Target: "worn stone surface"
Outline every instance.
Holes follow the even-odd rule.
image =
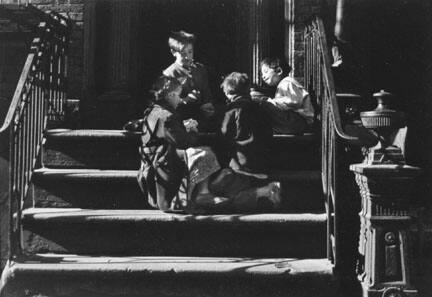
[[[102,209],[141,209],[148,208],[146,198],[138,187],[136,170],[109,170],[87,169],[52,169],[42,168],[35,171],[33,175],[32,183],[25,207],[50,207]],[[282,212],[298,213],[317,211],[323,211],[323,197],[321,188],[320,171],[275,171],[267,175],[270,180],[281,182],[282,194]]]
[[[58,208],[71,207],[75,207],[94,209],[141,209],[148,208],[146,198],[139,188],[137,181],[137,171],[117,171],[109,170],[105,171],[97,170],[62,170],[42,169],[35,172],[33,176],[33,180],[28,199],[34,203],[28,206],[41,207],[54,207]]]
[[[275,257],[282,257],[286,256],[316,258],[325,256],[325,238],[326,218],[325,214],[243,214],[203,216],[164,213],[157,210],[91,210],[69,209],[29,209],[24,211],[23,223],[24,227],[24,247],[27,252],[54,252],[102,255],[106,254],[137,255],[222,256],[231,256],[254,257],[258,256]]]
[[[109,258],[105,257],[93,258],[89,257],[63,256],[54,254],[18,262],[10,267],[7,285],[2,292],[4,296],[64,296],[68,297],[77,296],[190,296],[194,297],[211,296],[246,296],[287,296],[294,297],[317,296],[334,296],[336,289],[336,284],[333,278],[330,264],[326,259],[304,260],[289,258],[268,259],[230,258],[136,257]]]
[[[138,153],[138,148],[140,144],[140,135],[137,133],[129,133],[123,130],[95,130],[87,129],[77,130],[59,129],[57,130],[51,130],[46,133],[46,141],[44,146],[43,159],[43,166],[51,168],[85,168],[124,169],[135,170],[139,168],[140,157]],[[303,136],[289,135],[275,135],[273,141],[270,145],[270,153],[267,157],[268,161],[268,168],[272,170],[315,170],[320,169],[319,136],[312,134],[301,135]]]
[[[139,135],[132,134],[125,131],[103,130],[66,130],[51,130],[46,135],[46,141],[43,154],[43,166],[54,168],[85,168],[114,169],[127,169],[138,170],[140,162],[140,157],[138,153],[138,149],[140,142]]]

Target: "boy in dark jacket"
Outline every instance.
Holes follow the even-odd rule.
[[[234,72],[225,78],[221,86],[228,100],[226,111],[222,123],[221,130],[226,146],[226,153],[229,160],[229,166],[234,169],[250,172],[258,171],[262,172],[268,165],[268,161],[269,151],[268,147],[272,140],[272,128],[268,117],[263,113],[258,104],[251,100],[249,93],[250,89],[249,79],[246,74]]]
[[[247,75],[243,73],[233,72],[225,78],[221,86],[228,100],[226,111],[221,126],[221,140],[217,152],[220,157],[223,169],[209,181],[209,189],[213,194],[232,198],[234,210],[259,210],[262,203],[276,209],[280,206],[280,184],[276,182],[270,182],[265,178],[258,178],[255,173],[263,173],[268,165],[269,152],[268,147],[272,139],[272,128],[270,122],[257,103],[253,102],[249,94],[250,90],[250,83]]]

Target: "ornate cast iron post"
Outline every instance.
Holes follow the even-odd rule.
[[[366,157],[363,163],[350,165],[350,169],[355,173],[357,183],[360,189],[363,210],[359,213],[361,224],[359,243],[359,252],[362,257],[358,272],[362,287],[364,297],[413,297],[418,295],[412,281],[412,259],[409,235],[409,231],[414,218],[410,210],[411,191],[414,183],[414,178],[420,173],[420,168],[406,165],[401,148],[393,145],[392,139],[395,131],[405,126],[404,114],[390,109],[387,102],[392,96],[384,90],[373,95],[378,99],[378,106],[374,111],[362,112],[361,117],[362,122],[365,127],[374,131],[379,138],[379,143],[374,147],[369,149]]]

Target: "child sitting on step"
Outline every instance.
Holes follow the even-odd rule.
[[[196,126],[191,122],[190,127],[185,127],[181,118],[176,111],[177,106],[181,103],[180,95],[182,91],[181,83],[176,78],[160,77],[153,86],[154,103],[145,110],[142,126],[142,144],[140,150],[142,161],[138,176],[138,181],[141,188],[148,196],[149,204],[153,207],[166,211],[171,210],[173,206],[174,198],[178,195],[179,188],[186,171],[185,163],[178,150],[198,145],[199,141],[196,131]]]
[[[293,78],[287,75],[291,72],[291,68],[284,60],[277,58],[266,58],[262,60],[260,67],[263,81],[270,86],[277,86],[274,98],[269,98],[262,102],[262,106],[271,119],[274,132],[284,134],[301,134],[310,128],[313,123],[314,117],[314,109],[309,94],[302,85]]]
[[[234,72],[225,77],[221,86],[228,100],[227,106],[221,127],[216,149],[223,169],[212,175],[208,180],[208,191],[217,196],[228,197],[231,209],[238,212],[268,210],[275,210],[279,208],[281,203],[280,190],[280,182],[269,182],[265,174],[258,174],[265,172],[269,155],[268,146],[272,138],[272,130],[270,124],[267,120],[266,115],[261,112],[259,105],[252,100],[249,94],[250,86],[248,76],[243,73]]]
[[[196,127],[193,123],[186,127],[175,110],[180,102],[181,85],[176,79],[165,77],[160,77],[154,86],[154,97],[155,103],[145,111],[143,120],[141,153],[142,163],[138,176],[138,180],[141,188],[148,196],[149,204],[153,207],[166,211],[174,210],[176,200],[183,177],[188,173],[192,172],[207,175],[204,179],[190,178],[198,181],[193,188],[189,187],[190,199],[191,203],[186,208],[192,212],[203,211],[213,211],[222,201],[224,210],[243,212],[257,210],[260,203],[267,202],[275,209],[280,203],[280,183],[270,183],[245,174],[235,172],[230,168],[221,169],[212,150],[207,147],[198,147],[199,144],[204,142],[196,132]],[[194,160],[187,160],[192,156]]]
[[[176,60],[170,66],[163,71],[164,76],[175,78],[181,82],[182,86],[182,91],[181,95],[182,101],[178,108],[180,114],[184,119],[191,118],[196,119],[199,123],[201,131],[210,131],[215,129],[215,120],[216,112],[212,96],[209,85],[208,74],[206,68],[203,64],[194,61],[194,49],[195,35],[182,31],[177,32],[172,32],[168,40],[168,43],[171,53]]]

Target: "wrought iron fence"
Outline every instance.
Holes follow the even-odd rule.
[[[43,139],[43,134],[48,122],[53,119],[62,120],[65,114],[65,106],[67,83],[67,54],[70,24],[64,18],[55,13],[45,13],[30,5],[18,8],[37,14],[41,21],[35,31],[37,35],[33,40],[8,111],[5,119],[0,129],[0,133],[9,133],[9,186],[10,226],[9,233],[10,239],[9,260],[21,251],[20,245],[21,213],[25,197],[26,197],[33,171],[37,163]]]
[[[330,53],[325,34],[323,22],[319,17],[315,17],[306,27],[304,36],[305,46],[305,86],[316,101],[317,105],[321,111],[320,117],[322,126],[322,181],[327,217],[327,256],[333,262],[336,269],[346,264],[346,253],[345,246],[346,244],[344,236],[349,228],[344,224],[349,213],[344,209],[349,197],[346,197],[345,185],[349,171],[349,161],[344,159],[344,152],[346,145],[358,139],[349,135],[344,132],[340,115],[331,68]],[[349,218],[350,221],[354,218]]]

